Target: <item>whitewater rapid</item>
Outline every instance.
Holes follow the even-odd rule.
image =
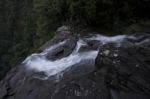
[[[79,64],[81,62],[91,60],[95,61],[95,59],[98,53],[98,49],[89,49],[88,51],[84,51],[80,52],[80,48],[88,45],[87,42],[90,41],[97,41],[103,43],[101,44],[106,44],[110,42],[113,42],[118,44],[119,46],[126,38],[130,38],[125,35],[112,36],[112,37],[100,35],[101,34],[96,34],[96,35],[89,37],[85,37],[81,38],[76,42],[76,46],[70,55],[67,56],[59,59],[54,60],[50,60],[46,58],[46,55],[50,52],[56,49],[57,49],[62,46],[66,43],[67,43],[67,40],[65,40],[54,45],[50,46],[43,51],[44,52],[39,53],[35,53],[28,57],[23,61],[23,63],[27,69],[28,70],[34,71],[37,72],[44,72],[47,77],[54,76],[52,75],[62,74],[66,69],[70,68],[76,64]],[[93,64],[94,66],[94,63]]]
[[[85,52],[81,52],[81,53],[78,52],[81,46],[87,45],[86,44],[83,40],[79,40],[78,42],[77,40],[77,44],[75,49],[69,56],[53,61],[49,60],[46,58],[46,54],[50,51],[55,50],[55,48],[57,48],[64,44],[65,44],[66,41],[64,41],[52,46],[49,48],[45,50],[41,53],[35,53],[30,56],[24,61],[23,62],[26,66],[28,70],[31,70],[39,72],[43,72],[48,76],[56,75],[57,74],[63,71],[73,65],[78,63],[83,60],[91,59],[95,59],[97,54],[98,54],[98,51],[97,50],[93,50]]]

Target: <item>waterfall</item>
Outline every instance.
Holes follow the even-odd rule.
[[[101,44],[106,44],[110,42],[113,42],[119,44],[127,38],[132,38],[125,35],[120,35],[111,37],[107,36],[99,35],[101,34],[96,34],[96,35],[89,37],[85,37],[81,38],[76,42],[76,46],[70,55],[67,56],[59,59],[54,60],[50,60],[46,58],[46,55],[53,50],[62,46],[67,43],[66,40],[63,41],[53,45],[45,49],[43,52],[39,53],[35,53],[28,57],[27,58],[23,63],[27,69],[28,70],[39,72],[44,72],[47,77],[59,74],[63,72],[65,72],[66,69],[71,68],[71,67],[77,65],[75,64],[80,64],[80,62],[85,62],[89,60],[95,61],[95,59],[98,53],[98,49],[94,50],[96,49],[89,48],[89,50],[88,51],[84,51],[80,52],[80,48],[84,47],[84,46],[88,47],[89,46],[87,42],[88,41],[97,41],[103,43]],[[93,64],[94,66],[94,61]]]

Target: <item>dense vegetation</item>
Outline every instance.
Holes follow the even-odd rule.
[[[103,28],[112,30],[116,27],[122,27],[122,26],[134,23],[140,20],[145,20],[150,18],[149,12],[150,2],[149,0],[0,0],[0,78],[2,78],[10,68],[21,62],[25,57],[34,51],[46,41],[51,39],[54,34],[53,30],[60,26],[64,24],[70,25],[76,27],[76,26],[91,27]]]

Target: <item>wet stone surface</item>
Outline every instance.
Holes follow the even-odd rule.
[[[0,83],[0,99],[150,99],[150,41],[150,36],[147,34],[135,35],[128,37],[123,36],[111,37],[102,36],[102,35],[92,37],[92,38],[75,38],[68,33],[64,34],[61,32],[59,36],[58,34],[49,46],[54,47],[52,50],[41,53],[37,53],[26,59],[26,61],[10,71],[4,79]],[[67,39],[68,41],[62,44],[57,43],[62,42]],[[65,27],[63,27],[64,31],[63,32],[67,31]],[[60,45],[55,48],[55,47],[51,45]],[[47,75],[53,73],[56,75]],[[86,41],[84,42],[80,40]],[[68,67],[65,66],[68,65]]]

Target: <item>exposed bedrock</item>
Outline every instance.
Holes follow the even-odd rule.
[[[0,99],[150,99],[150,38],[149,34],[122,35],[115,36],[111,37],[105,36],[98,34],[91,35],[83,37],[75,37],[70,34],[65,34],[61,33],[56,37],[55,37],[41,53],[35,53],[26,58],[20,65],[10,71],[4,79],[0,83]]]

